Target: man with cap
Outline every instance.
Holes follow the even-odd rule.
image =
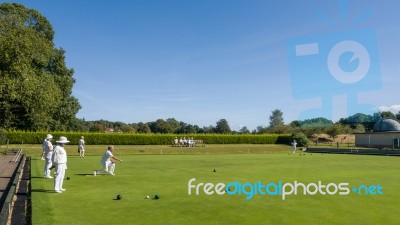
[[[81,136],[81,137],[78,143],[78,147],[81,159],[82,158],[86,157],[85,156],[85,145],[84,136]]]
[[[61,193],[67,190],[63,188],[63,182],[65,175],[65,171],[67,168],[67,154],[65,149],[64,148],[65,144],[71,142],[69,141],[68,141],[66,137],[62,136],[56,141],[57,145],[54,149],[53,163],[55,164],[55,172],[54,187],[54,191],[57,193]]]
[[[42,150],[41,160],[45,160],[46,154],[46,144],[48,140],[48,137],[52,137],[52,136],[51,134],[47,134],[47,135],[42,144],[42,148],[43,152]]]
[[[51,141],[53,137],[51,134],[47,134],[46,138],[44,141],[42,146],[43,148],[45,159],[44,174],[44,178],[50,179],[53,178],[50,174],[50,169],[52,168],[52,164],[53,146],[51,142]]]

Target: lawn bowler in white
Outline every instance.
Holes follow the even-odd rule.
[[[85,157],[85,145],[84,136],[81,136],[81,137],[78,143],[78,146],[80,157],[83,158]]]
[[[119,159],[113,155],[114,150],[114,146],[113,145],[109,145],[108,148],[105,153],[104,153],[100,162],[103,166],[103,170],[94,170],[94,176],[101,174],[106,174],[115,175],[114,170],[115,172],[115,161],[123,162]]]
[[[53,137],[51,134],[47,134],[46,138],[44,141],[42,146],[43,148],[45,160],[44,171],[44,178],[50,179],[53,178],[50,173],[50,169],[53,165],[52,164],[53,146],[51,142],[51,141]]]
[[[295,154],[296,152],[297,143],[296,140],[293,140],[292,144],[291,142],[292,148],[292,154]]]
[[[46,141],[47,143],[47,138],[45,138],[42,144],[42,151],[41,160],[45,160],[46,152],[45,147]]]
[[[54,187],[54,191],[57,193],[62,193],[62,191],[66,191],[67,190],[63,188],[63,182],[65,175],[65,171],[67,168],[67,154],[65,148],[64,149],[65,144],[71,142],[69,141],[68,141],[66,137],[62,136],[56,141],[57,145],[54,149],[53,158],[53,162],[55,165],[55,172]]]

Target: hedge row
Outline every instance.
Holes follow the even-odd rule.
[[[54,136],[53,143],[61,136],[66,136],[71,142],[71,144],[77,144],[81,136],[84,136],[86,144],[97,145],[105,145],[109,144],[122,145],[170,145],[175,137],[192,137],[196,140],[203,140],[205,144],[286,144],[290,143],[290,135],[265,134],[261,135],[245,134],[237,134],[233,135],[229,134],[193,134],[182,136],[178,136],[175,134],[129,134],[107,133],[88,133],[66,132],[55,132],[51,133]],[[41,144],[48,133],[42,132],[6,131],[6,137],[10,144],[19,144],[23,143],[28,144]]]

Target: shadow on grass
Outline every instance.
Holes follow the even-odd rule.
[[[94,176],[93,173],[81,173],[79,174],[75,174],[73,175],[84,176],[91,176],[89,175]]]
[[[50,193],[55,193],[55,191],[54,190],[42,189],[31,189],[31,192],[35,192]]]

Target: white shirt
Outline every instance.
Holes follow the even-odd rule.
[[[44,143],[43,142],[43,146],[45,153],[46,158],[51,159],[53,153],[52,149],[53,151],[53,146],[51,142],[50,141],[46,139]]]
[[[101,163],[104,164],[107,162],[110,162],[110,158],[113,156],[112,152],[109,150],[107,150],[104,154],[101,160]]]
[[[54,161],[52,162],[60,164],[67,163],[67,154],[64,148],[64,147],[57,145],[54,150]]]
[[[84,139],[80,139],[79,142],[79,146],[82,146],[82,148],[85,144]]]

